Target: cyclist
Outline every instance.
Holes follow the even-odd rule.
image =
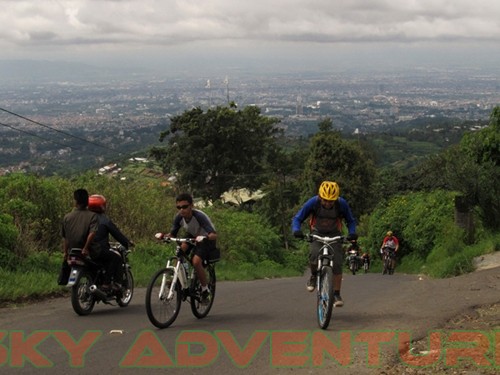
[[[94,240],[100,247],[100,253],[96,260],[102,263],[105,267],[106,271],[104,275],[102,287],[103,291],[108,292],[113,288],[120,289],[122,281],[121,279],[122,273],[119,272],[121,263],[121,256],[116,252],[112,250],[109,241],[109,234],[127,249],[133,244],[118,228],[110,218],[105,214],[107,203],[106,198],[101,195],[94,194],[89,197],[89,201],[88,208],[97,214],[99,225]]]
[[[356,221],[346,200],[340,196],[340,188],[336,182],[328,181],[322,181],[317,195],[309,199],[297,213],[292,220],[292,232],[297,239],[305,237],[301,230],[301,224],[309,217],[310,233],[322,236],[337,236],[342,234],[342,219],[346,221],[348,232],[347,240],[352,241],[357,240],[356,229]],[[340,294],[342,278],[343,253],[342,244],[338,243],[334,245],[334,306],[339,307],[343,306],[343,301]],[[317,260],[322,243],[313,240],[310,245],[310,252],[309,259],[311,274],[309,281],[307,283],[307,290],[311,292],[316,288],[317,272]]]
[[[391,257],[391,270],[394,270],[395,266],[395,256],[399,248],[399,241],[397,237],[393,235],[393,232],[389,230],[384,238],[380,249],[380,253],[383,260],[383,258],[385,253],[387,254],[386,255]],[[384,275],[386,273],[385,269],[384,271]]]
[[[203,261],[208,259],[210,251],[216,247],[217,234],[214,226],[210,218],[203,211],[193,208],[193,199],[191,195],[187,193],[182,193],[176,197],[176,208],[179,210],[174,219],[170,232],[164,235],[157,235],[157,238],[168,237],[176,237],[179,230],[182,228],[187,232],[189,237],[197,239],[197,245],[192,245],[185,243],[181,243],[181,249],[188,254],[192,249],[194,253],[192,258],[192,262],[202,287],[202,304],[208,304],[211,297],[211,293],[207,285],[207,277],[203,265]],[[201,239],[206,236],[206,240]]]

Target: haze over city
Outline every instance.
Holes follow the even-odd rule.
[[[156,70],[170,75],[183,74],[206,74],[214,68],[231,74],[231,69],[263,70],[269,72],[278,72],[286,70],[345,69],[400,69],[420,66],[448,68],[459,67],[495,68],[500,60],[500,20],[500,2],[493,0],[425,0],[390,2],[383,0],[273,0],[269,1],[213,0],[203,1],[107,0],[97,1],[75,0],[8,1],[3,0],[0,16],[0,44],[2,60],[32,60],[59,61],[90,64],[96,66]]]

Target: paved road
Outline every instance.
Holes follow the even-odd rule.
[[[145,289],[137,289],[129,307],[123,308],[97,305],[90,317],[79,317],[73,312],[69,298],[59,298],[25,307],[0,309],[0,372],[16,374],[161,374],[310,374],[314,373],[369,374],[380,373],[377,366],[378,354],[369,358],[375,362],[375,367],[369,367],[367,340],[392,338],[388,344],[381,345],[386,351],[397,350],[397,330],[409,330],[414,340],[426,336],[428,331],[437,328],[449,319],[477,305],[499,302],[500,298],[500,274],[497,267],[460,277],[443,280],[434,280],[416,275],[345,274],[343,289],[344,307],[335,311],[328,331],[319,331],[315,319],[315,295],[305,290],[306,277],[240,282],[220,282],[217,287],[217,295],[212,311],[206,319],[198,320],[192,315],[188,303],[183,303],[179,316],[171,327],[160,331],[151,325],[145,312],[144,301]],[[321,348],[327,348],[328,354],[322,354]],[[114,329],[123,333],[111,333]]]

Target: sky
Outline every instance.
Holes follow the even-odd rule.
[[[473,66],[500,65],[500,1],[496,0],[36,0],[0,0],[0,59],[21,59],[80,62],[98,65],[142,66],[163,69],[192,69],[198,72],[213,65],[225,69],[253,66],[270,69],[312,69],[316,67],[395,66],[426,64],[448,66],[463,64]]]

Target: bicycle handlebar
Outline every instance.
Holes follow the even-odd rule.
[[[325,243],[338,242],[344,242],[347,238],[343,236],[333,236],[335,237],[322,236],[315,234],[309,234],[304,237],[310,242],[313,240],[317,240]]]
[[[166,243],[173,242],[179,243],[186,242],[190,244],[194,245],[198,242],[200,242],[207,237],[204,236],[198,236],[198,237],[194,238],[183,238],[165,237],[161,239],[161,240]],[[199,238],[197,238],[200,237],[202,237],[201,239]]]

